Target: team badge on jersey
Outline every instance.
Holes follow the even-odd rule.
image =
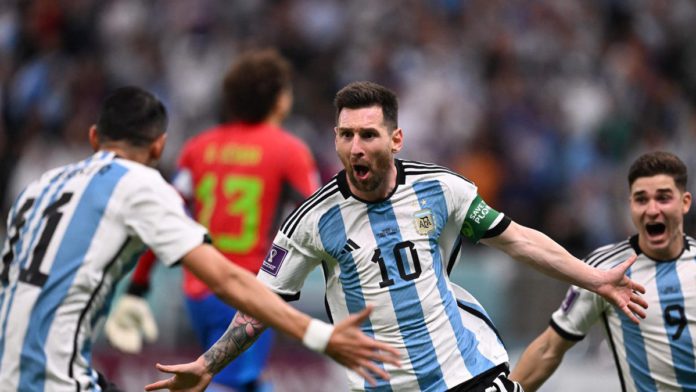
[[[425,236],[434,231],[435,227],[435,222],[434,217],[430,209],[424,209],[417,211],[414,215],[414,221],[415,227],[418,233]]]
[[[288,251],[277,245],[273,244],[273,245],[267,256],[264,260],[261,269],[270,274],[274,276],[277,276],[279,270]]]

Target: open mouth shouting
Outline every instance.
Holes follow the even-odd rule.
[[[646,229],[647,233],[651,236],[656,236],[660,235],[664,233],[666,229],[666,226],[662,223],[653,223],[651,224],[646,224]]]
[[[645,231],[649,240],[652,242],[659,241],[663,240],[667,229],[666,225],[663,223],[656,222],[652,223],[645,223]]]
[[[369,167],[367,165],[359,164],[353,164],[352,166],[354,174],[357,180],[361,181],[365,181],[368,179],[370,171]]]

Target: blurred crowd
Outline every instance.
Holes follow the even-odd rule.
[[[346,82],[369,79],[393,88],[400,97],[400,125],[405,131],[405,148],[400,157],[429,161],[448,166],[475,181],[487,202],[521,223],[545,231],[580,257],[598,245],[624,238],[632,232],[627,206],[627,167],[635,156],[649,149],[666,149],[676,153],[690,165],[692,192],[696,176],[696,3],[691,0],[260,0],[2,0],[0,4],[0,193],[4,213],[24,184],[48,168],[91,154],[85,138],[104,96],[114,87],[132,83],[151,90],[166,102],[170,115],[168,151],[160,167],[165,176],[170,175],[179,148],[186,138],[217,122],[221,77],[237,53],[248,48],[275,47],[294,64],[295,109],[286,126],[310,144],[326,181],[341,167],[333,147],[333,96]],[[695,234],[693,212],[687,220],[687,233]]]

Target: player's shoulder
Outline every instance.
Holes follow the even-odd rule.
[[[112,152],[102,150],[97,152],[90,156],[80,161],[76,161],[53,168],[46,171],[35,180],[30,183],[27,187],[42,187],[59,182],[75,178],[82,174],[89,175],[101,170],[105,166],[110,165],[116,155]]]
[[[414,182],[427,179],[437,179],[443,181],[443,182],[460,181],[473,185],[473,182],[460,174],[446,167],[438,165],[434,163],[430,163],[412,160],[400,159],[396,161],[402,168],[407,182]]]
[[[149,166],[128,159],[120,158],[115,158],[113,164],[125,170],[124,177],[124,184],[137,188],[159,188],[168,185],[166,181],[158,170]]]
[[[686,245],[688,245],[689,249],[693,251],[694,252],[696,252],[696,240],[695,238],[689,235],[685,235],[684,237],[686,242]]]
[[[689,259],[693,259],[696,255],[696,239],[690,235],[684,234],[684,251],[680,257],[682,260]]]
[[[63,165],[65,166],[55,167],[44,172],[38,177],[33,179],[24,185],[21,191],[17,196],[14,203],[16,204],[25,199],[30,199],[35,198],[40,194],[48,187],[68,169],[71,165]]]
[[[280,231],[289,238],[292,238],[300,225],[312,224],[315,217],[320,216],[329,209],[336,205],[337,198],[342,197],[341,191],[339,187],[338,174],[306,199],[288,216],[280,227]]]
[[[622,262],[635,253],[634,247],[631,242],[631,238],[627,238],[627,239],[598,247],[586,256],[583,261],[587,264],[593,267],[605,269],[609,269]]]
[[[397,161],[397,167],[401,166],[401,171],[403,174],[403,183],[416,187],[416,184],[434,183],[437,182],[444,193],[457,200],[459,200],[453,204],[458,205],[462,203],[466,204],[466,200],[473,200],[477,193],[477,187],[473,182],[460,174],[446,167],[431,163],[409,160]]]

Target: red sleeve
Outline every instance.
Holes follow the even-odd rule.
[[[157,259],[152,250],[148,249],[139,259],[131,279],[131,283],[128,289],[128,293],[141,296],[147,292],[149,288],[149,281],[151,272]]]
[[[293,152],[286,155],[291,158],[286,162],[285,169],[286,167],[285,175],[290,186],[303,197],[308,197],[320,187],[319,176],[315,161],[308,147],[301,141],[295,138]]]

